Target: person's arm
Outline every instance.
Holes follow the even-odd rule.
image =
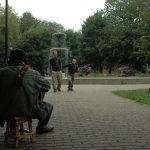
[[[38,80],[39,94],[39,100],[42,101],[44,99],[45,93],[49,91],[51,87],[50,88],[50,84],[48,80],[46,80],[43,76],[42,77],[40,73],[38,76]]]
[[[38,73],[38,86],[40,91],[43,92],[48,92],[50,90],[51,86],[50,87],[50,82],[42,76],[40,75],[42,74]]]
[[[65,65],[61,67],[63,68],[69,67],[69,64]]]

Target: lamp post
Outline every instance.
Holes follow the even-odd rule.
[[[7,63],[7,59],[8,47],[8,0],[6,0],[5,3],[5,52],[4,61],[4,65],[8,64]]]

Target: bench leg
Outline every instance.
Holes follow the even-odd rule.
[[[31,134],[30,137],[30,142],[33,143],[34,143],[33,133],[32,126],[32,121],[28,121],[29,133]]]
[[[15,130],[16,134],[15,142],[15,146],[18,147],[19,142],[20,138],[19,139],[20,135],[19,126],[20,126],[19,122],[16,122],[16,126]]]
[[[4,144],[8,144],[8,139],[10,127],[10,122],[7,122],[6,126],[6,130],[4,134],[5,138],[4,139]]]

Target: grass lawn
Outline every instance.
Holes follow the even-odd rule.
[[[137,90],[127,90],[117,91],[113,91],[113,93],[119,96],[127,98],[135,101],[138,102],[150,105],[150,92],[148,92],[148,89],[139,89]]]

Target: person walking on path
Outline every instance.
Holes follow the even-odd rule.
[[[19,116],[24,116],[32,118],[35,118],[39,120],[38,124],[36,128],[36,133],[39,134],[50,132],[55,128],[51,126],[47,126],[48,123],[50,119],[53,108],[53,105],[49,103],[45,102],[41,99],[41,94],[42,94],[49,91],[50,89],[50,84],[48,80],[44,79],[38,71],[34,70],[27,65],[26,62],[26,55],[24,51],[20,49],[13,49],[10,54],[9,58],[9,62],[8,66],[4,67],[5,68],[0,69],[0,126],[3,127],[6,121],[7,121],[14,117]]]
[[[55,92],[59,91],[60,93],[61,89],[62,77],[62,65],[60,59],[58,58],[58,54],[56,49],[54,52],[53,50],[53,58],[50,59],[50,65],[52,73],[52,79],[53,91]]]
[[[78,67],[77,62],[75,58],[72,58],[71,63],[67,65],[63,66],[63,68],[68,67],[68,91],[73,91],[73,85],[75,77],[75,72],[79,71],[78,70]]]

